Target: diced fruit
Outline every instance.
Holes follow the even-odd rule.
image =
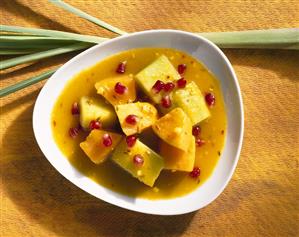
[[[101,80],[95,84],[95,88],[97,89],[97,93],[103,96],[107,101],[113,105],[116,105],[130,103],[136,100],[136,95],[135,80],[129,75],[122,75],[124,76],[120,76],[109,78],[108,78]]]
[[[118,145],[113,153],[112,158],[113,161],[140,181],[147,185],[152,187],[154,184],[164,166],[164,162],[162,157],[153,151],[148,147],[144,144],[138,140],[134,146],[129,149],[126,142],[124,138],[121,143]]]
[[[135,102],[137,103],[132,103],[120,105],[115,106],[115,110],[119,120],[121,126],[124,133],[128,136],[137,133],[139,133],[146,128],[151,126],[157,119],[157,111],[155,107],[149,103],[145,102]],[[136,123],[131,123],[133,122],[133,118],[135,119],[136,117]]]
[[[192,134],[192,127],[191,122],[189,118],[184,111],[180,108],[175,108],[155,122],[156,123],[152,126],[155,133],[163,140],[169,144],[182,150],[187,151],[190,143],[193,137]]]
[[[193,82],[188,83],[184,89],[180,89],[176,90],[173,94],[173,103],[177,106],[183,109],[184,111],[189,117],[191,119],[192,125],[196,124],[200,122],[210,116],[210,112],[206,104],[205,99],[195,82],[191,81]]]
[[[115,113],[112,107],[111,106],[101,99],[91,97],[83,96],[85,97],[81,97],[79,107],[80,105],[80,123],[82,127],[86,130],[88,130],[90,125],[91,121],[99,121],[102,125],[103,128],[110,128],[114,126],[117,122],[117,118]]]
[[[165,55],[162,55],[152,63],[145,68],[141,71],[135,76],[137,81],[137,82],[141,88],[151,99],[153,101],[157,104],[160,103],[161,99],[161,94],[156,92],[153,88],[156,82],[160,81],[164,83],[171,82],[177,80],[181,77],[177,71]],[[164,88],[162,88],[157,91],[160,91]]]
[[[89,135],[86,139],[85,141],[80,143],[80,146],[85,153],[90,159],[93,163],[99,164],[106,160],[108,157],[110,153],[117,145],[121,140],[122,136],[120,134],[109,132],[102,130],[92,130]]]
[[[189,172],[193,170],[195,159],[195,143],[194,138],[192,138],[187,151],[183,151],[177,148],[170,145],[163,141],[161,141],[160,146],[160,155],[164,158],[165,168],[165,169],[181,171],[185,171]]]

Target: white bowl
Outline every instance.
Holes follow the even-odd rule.
[[[47,82],[41,91],[38,97],[34,108],[33,117],[33,128],[36,139],[42,151],[51,164],[66,178],[81,189],[102,200],[127,209],[150,214],[167,215],[175,215],[192,212],[207,205],[217,198],[227,185],[232,176],[239,158],[243,136],[243,108],[240,90],[235,73],[229,61],[219,48],[211,42],[206,39],[187,32],[172,30],[151,30],[118,37],[84,51],[63,65]],[[220,81],[225,103],[228,120],[228,124],[225,147],[218,163],[211,177],[201,186],[191,193],[185,196],[173,199],[163,200],[149,200],[138,198],[134,198],[119,194],[100,185],[83,175],[72,166],[68,160],[61,152],[57,146],[53,138],[51,128],[51,112],[55,102],[68,81],[76,74],[82,70],[91,66],[103,59],[118,52],[134,48],[140,48],[143,47],[161,47],[178,49],[191,55],[201,61]]]

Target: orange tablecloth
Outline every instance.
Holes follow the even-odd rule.
[[[239,163],[230,184],[216,201],[200,211],[186,215],[165,217],[145,215],[121,209],[100,201],[75,187],[54,170],[38,148],[33,135],[31,121],[34,102],[43,82],[1,99],[1,159],[0,210],[1,217],[0,230],[1,236],[37,236],[41,237],[56,236],[200,236],[299,236],[298,216],[299,184],[298,170],[299,98],[299,53],[294,51],[256,50],[224,50],[237,72],[243,95],[245,110],[245,132],[244,143]],[[260,1],[256,0],[208,1],[148,1],[126,0],[110,1],[78,1],[69,1],[69,3],[128,32],[162,28],[180,29],[193,32],[224,31],[273,28],[299,27],[299,4],[297,0],[282,1],[276,0]],[[38,27],[107,36],[113,35],[92,24],[50,4],[46,1],[21,1],[1,0],[0,24]],[[7,70],[1,73],[1,88],[34,75],[38,72],[62,63],[75,54],[68,54],[14,69]]]

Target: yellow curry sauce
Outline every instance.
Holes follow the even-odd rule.
[[[141,48],[139,49],[133,49],[116,54],[107,58],[88,69],[84,70],[77,75],[68,83],[59,97],[52,111],[52,129],[54,138],[61,151],[80,172],[105,187],[122,194],[135,197],[140,197],[150,199],[165,199],[178,197],[189,193],[207,180],[213,171],[221,154],[225,139],[226,127],[227,122],[223,99],[219,83],[215,77],[198,61],[185,53],[173,49],[155,48]],[[195,81],[203,94],[211,92],[215,95],[216,101],[214,106],[210,108],[211,116],[200,123],[201,131],[200,138],[204,140],[205,144],[196,148],[196,157],[195,166],[200,167],[200,175],[199,179],[191,178],[188,172],[172,171],[163,170],[152,188],[145,185],[120,168],[109,159],[100,165],[93,164],[80,148],[79,143],[85,140],[88,133],[81,130],[76,138],[71,138],[69,134],[69,128],[79,126],[79,116],[72,115],[71,110],[72,104],[79,101],[81,96],[101,96],[96,94],[95,83],[102,79],[120,75],[116,71],[117,66],[120,62],[127,61],[126,71],[125,74],[136,74],[152,62],[162,54],[168,57],[172,64],[176,67],[180,64],[186,64],[187,66],[184,76],[187,81]],[[155,140],[158,138],[149,133],[148,137],[145,133],[142,137],[146,137],[147,143],[151,138]]]

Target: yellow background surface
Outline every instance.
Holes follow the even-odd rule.
[[[178,216],[167,217],[146,215],[124,210],[101,201],[81,191],[60,175],[46,160],[36,144],[32,129],[32,111],[35,100],[44,82],[38,84],[1,99],[1,113],[0,130],[1,138],[0,229],[0,236],[38,236],[42,237],[59,236],[212,236],[299,236],[299,230],[299,179],[298,175],[299,93],[299,53],[294,51],[270,50],[224,50],[236,71],[240,84],[244,101],[245,115],[245,130],[244,143],[239,163],[232,179],[228,186],[218,199],[208,206],[194,213]],[[78,1],[67,2],[128,32],[162,28],[179,29],[194,32],[224,31],[295,27],[299,27],[299,4],[298,0],[280,1],[237,0],[227,1],[136,1],[107,1]],[[1,9],[0,24],[36,27],[84,33],[112,37],[112,34],[45,1],[19,1],[1,0],[0,5]],[[73,53],[41,61],[1,72],[1,88],[63,63],[77,53]]]

